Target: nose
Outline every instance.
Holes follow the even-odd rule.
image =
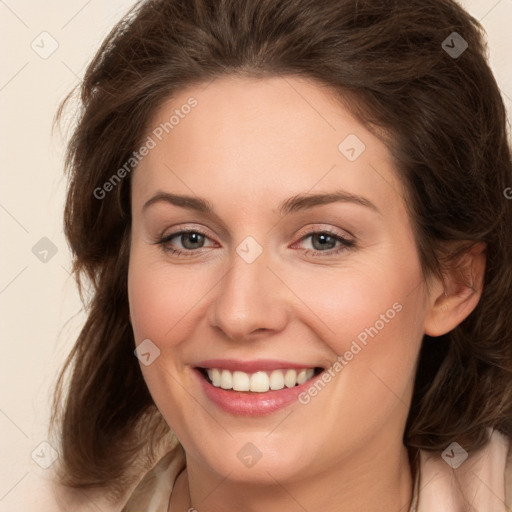
[[[287,324],[290,313],[290,292],[283,283],[268,266],[268,262],[264,252],[254,261],[249,264],[234,251],[230,268],[215,288],[208,314],[209,324],[214,328],[221,331],[228,338],[233,341],[247,341],[263,335],[281,331]]]

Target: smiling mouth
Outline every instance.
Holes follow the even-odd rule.
[[[220,388],[239,392],[262,393],[270,391],[278,391],[287,388],[291,388],[305,383],[321,373],[325,369],[318,367],[313,368],[295,369],[278,369],[271,371],[259,371],[252,373],[248,373],[240,371],[232,371],[220,368],[197,368],[203,376],[212,386]]]

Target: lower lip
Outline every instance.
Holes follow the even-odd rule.
[[[309,388],[312,384],[321,374],[314,377],[301,385],[297,385],[292,388],[284,388],[280,390],[271,390],[267,392],[241,392],[230,390],[225,390],[219,387],[213,386],[203,375],[199,370],[195,369],[194,371],[208,399],[224,411],[235,415],[246,416],[257,416],[269,414],[285,408],[293,403],[298,403],[298,396],[304,391]]]

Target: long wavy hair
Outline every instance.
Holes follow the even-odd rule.
[[[488,64],[484,29],[453,0],[151,0],[138,2],[107,36],[87,69],[78,91],[80,105],[77,123],[69,142],[66,161],[69,184],[65,213],[65,233],[73,254],[73,271],[82,294],[87,288],[87,319],[61,373],[55,391],[52,425],[60,437],[60,476],[62,483],[76,488],[101,487],[120,494],[129,483],[126,475],[141,452],[150,465],[157,447],[169,430],[148,392],[134,351],[135,343],[129,319],[127,283],[131,221],[130,204],[130,175],[123,178],[103,200],[95,194],[130,158],[141,143],[150,119],[163,102],[188,86],[226,75],[256,77],[291,75],[310,78],[330,87],[355,117],[385,140],[405,188],[423,272],[442,276],[444,266],[452,264],[471,243],[487,243],[487,261],[483,293],[475,310],[454,331],[435,339],[424,336],[404,442],[410,452],[442,450],[455,439],[469,451],[485,445],[489,426],[512,437],[512,201],[506,198],[512,184],[512,167],[505,108],[497,84]],[[57,121],[75,95],[71,93],[58,110]],[[447,250],[457,244],[459,251]]]

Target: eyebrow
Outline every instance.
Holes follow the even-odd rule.
[[[319,205],[323,205],[338,202],[355,204],[366,207],[380,213],[379,209],[371,201],[364,197],[342,191],[335,191],[330,193],[316,194],[299,194],[289,198],[280,204],[277,211],[282,215],[308,209]],[[208,214],[215,215],[214,209],[211,203],[204,199],[192,196],[172,194],[165,192],[158,192],[143,205],[143,211],[155,203],[164,202],[180,207],[194,210]]]

